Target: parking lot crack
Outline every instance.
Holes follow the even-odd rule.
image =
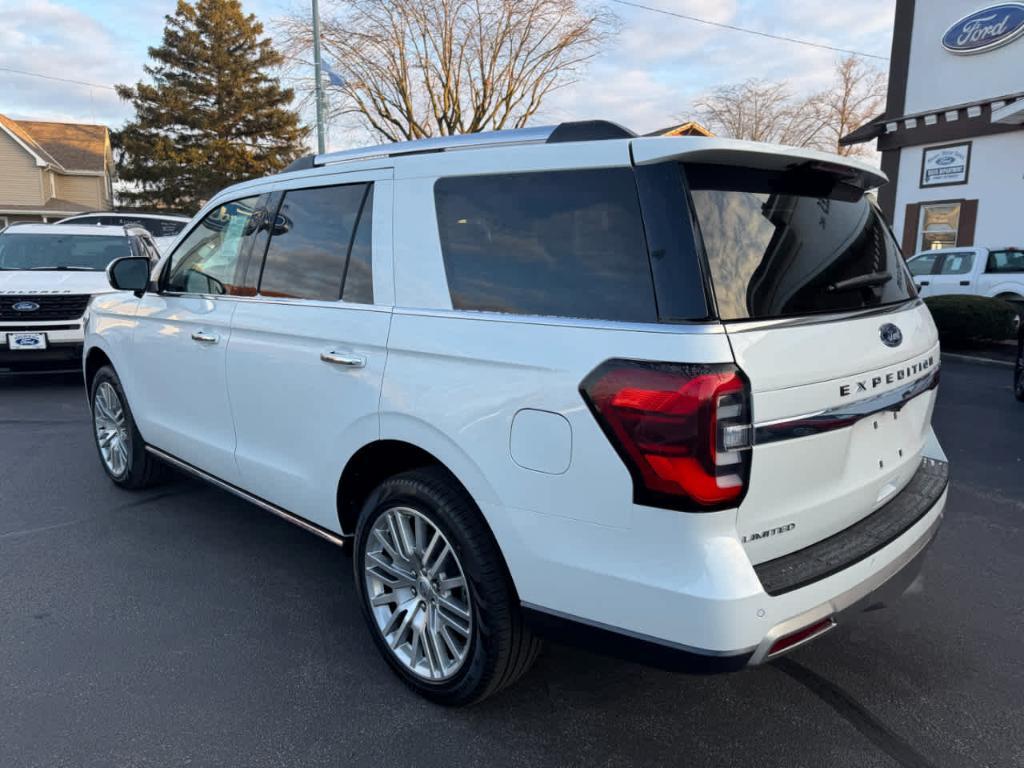
[[[938,768],[935,764],[922,755],[912,746],[838,686],[815,672],[788,658],[776,660],[773,665],[809,690],[831,707],[860,733],[904,768]]]

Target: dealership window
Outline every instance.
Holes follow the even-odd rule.
[[[925,205],[921,205],[921,240],[918,250],[929,250],[956,246],[960,220],[961,206],[960,202]]]

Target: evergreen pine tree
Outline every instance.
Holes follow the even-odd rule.
[[[284,61],[253,14],[244,14],[239,0],[179,0],[174,14],[166,16],[162,45],[148,50],[152,62],[143,68],[152,82],[116,86],[120,97],[134,104],[136,115],[113,139],[119,160],[118,176],[129,187],[119,195],[128,205],[162,207],[192,212],[221,188],[235,182],[279,171],[302,152],[306,130],[300,126],[297,113],[290,107],[294,92],[282,86],[272,70]]]

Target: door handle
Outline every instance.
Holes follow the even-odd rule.
[[[321,352],[320,357],[321,361],[332,364],[355,368],[360,368],[364,367],[366,362],[365,358],[355,355],[330,350]]]
[[[215,344],[219,341],[219,337],[215,334],[210,333],[200,330],[191,332],[191,337],[194,341],[205,344]]]
[[[962,286],[968,286],[970,285],[970,281],[968,280],[961,280],[959,284]]]
[[[929,281],[925,281],[924,280],[920,281],[920,283],[921,286],[925,286],[929,285]]]

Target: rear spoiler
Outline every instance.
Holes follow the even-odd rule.
[[[630,142],[634,165],[647,165],[669,161],[742,167],[768,171],[787,171],[799,169],[808,169],[833,176],[843,184],[866,191],[887,183],[888,177],[877,168],[860,161],[821,151],[738,140],[701,137],[641,137]]]

